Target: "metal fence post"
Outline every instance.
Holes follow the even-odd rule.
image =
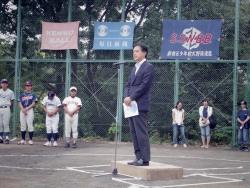
[[[173,105],[174,107],[176,103],[177,103],[179,99],[179,61],[177,58],[175,61],[175,72],[174,87],[174,105]],[[181,0],[178,0],[177,3],[177,20],[180,20],[181,10]]]
[[[250,65],[248,61],[247,63],[246,76],[246,77],[245,91],[244,92],[245,100],[246,100],[249,106],[250,99],[249,94],[250,89],[249,91],[249,75],[250,77],[249,73],[250,69]]]
[[[237,104],[237,92],[238,74],[238,51],[239,33],[239,0],[236,0],[235,3],[235,32],[234,49],[234,75],[233,92],[233,113],[232,118],[233,116],[232,123],[232,136],[233,146],[237,145],[236,144],[236,122]]]
[[[21,0],[18,0],[18,10],[17,27],[17,31],[16,46],[15,63],[15,71],[14,88],[14,93],[15,97],[13,115],[13,137],[17,136],[16,135],[16,126],[17,122],[18,106],[18,101],[17,101],[19,93],[20,93],[20,85],[21,67],[21,63],[22,63],[20,59],[20,51],[19,49],[21,45],[20,44],[20,34],[21,16]]]
[[[66,70],[65,87],[65,97],[69,96],[69,90],[71,82],[71,59],[70,50],[67,50],[66,55]],[[68,22],[71,22],[72,18],[72,0],[69,0],[68,3]],[[65,132],[64,130],[63,132],[63,136],[65,139]],[[65,123],[64,124],[64,129],[65,131]],[[64,118],[65,116],[67,114],[64,114]],[[65,117],[64,120],[65,121]]]
[[[120,74],[117,76],[121,77],[117,80],[120,80],[120,83],[117,84],[119,85],[118,90],[119,90],[118,93],[120,93],[119,100],[117,98],[117,101],[120,101],[118,105],[117,104],[118,112],[118,121],[117,119],[118,125],[118,132],[117,141],[121,142],[122,132],[122,112],[123,94],[123,87],[124,71],[124,64],[120,65]],[[122,0],[122,11],[121,22],[124,22],[125,20],[125,0]],[[123,61],[124,59],[124,50],[120,50],[120,59],[118,60]]]

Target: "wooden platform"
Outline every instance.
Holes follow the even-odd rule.
[[[118,161],[116,163],[116,167],[118,171],[118,174],[122,174],[136,177],[141,178],[145,180],[171,180],[183,178],[183,168],[181,167],[170,165],[154,162],[150,161],[149,164],[149,166],[140,166],[126,165],[128,164],[126,163],[130,161]],[[114,161],[111,161],[112,171],[114,168]]]

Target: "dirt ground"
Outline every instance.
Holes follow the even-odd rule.
[[[114,160],[115,148],[115,143],[111,142],[78,142],[76,149],[70,148],[64,149],[64,141],[59,141],[59,147],[49,147],[43,146],[43,142],[39,141],[34,142],[34,145],[17,145],[17,141],[13,141],[8,145],[4,144],[0,144],[0,183],[2,188],[18,188],[22,187],[29,188],[42,188],[69,187],[104,188],[126,188],[149,187],[155,188],[172,187],[202,187],[212,186],[218,188],[226,188],[234,187],[241,188],[250,187],[250,152],[241,152],[224,147],[212,147],[205,149],[198,146],[189,146],[184,149],[181,145],[176,148],[170,145],[151,145],[151,161],[183,167],[184,171],[183,179],[163,181],[149,181],[127,176],[119,175],[119,168],[118,175],[112,175],[111,161]],[[118,143],[117,148],[117,161],[122,160],[134,160],[132,143]]]

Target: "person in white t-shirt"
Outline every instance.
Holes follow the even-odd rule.
[[[42,107],[46,114],[46,124],[47,138],[47,142],[44,144],[42,145],[47,146],[51,146],[52,144],[51,145],[52,131],[53,133],[53,137],[54,139],[53,146],[56,147],[58,146],[57,142],[58,134],[59,114],[60,108],[61,107],[61,103],[60,99],[56,96],[55,95],[54,91],[49,91],[48,94],[48,96],[44,97],[43,101],[42,102]]]
[[[70,96],[65,98],[62,103],[66,114],[65,117],[65,127],[66,143],[65,148],[69,148],[70,146],[70,134],[72,129],[73,140],[73,143],[72,148],[76,148],[76,142],[78,135],[78,129],[77,131],[78,125],[78,113],[82,106],[82,103],[80,98],[76,97],[77,92],[77,88],[73,86],[73,87],[70,88]]]
[[[178,135],[177,137],[178,130],[180,131],[182,138],[183,147],[187,147],[186,142],[184,127],[184,109],[182,109],[182,103],[179,101],[178,101],[175,108],[173,109],[172,110],[173,127],[173,137],[174,147],[177,147],[178,145]]]

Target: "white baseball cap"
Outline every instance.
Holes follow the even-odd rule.
[[[70,91],[75,90],[77,91],[77,88],[74,86],[73,85],[70,89]]]

